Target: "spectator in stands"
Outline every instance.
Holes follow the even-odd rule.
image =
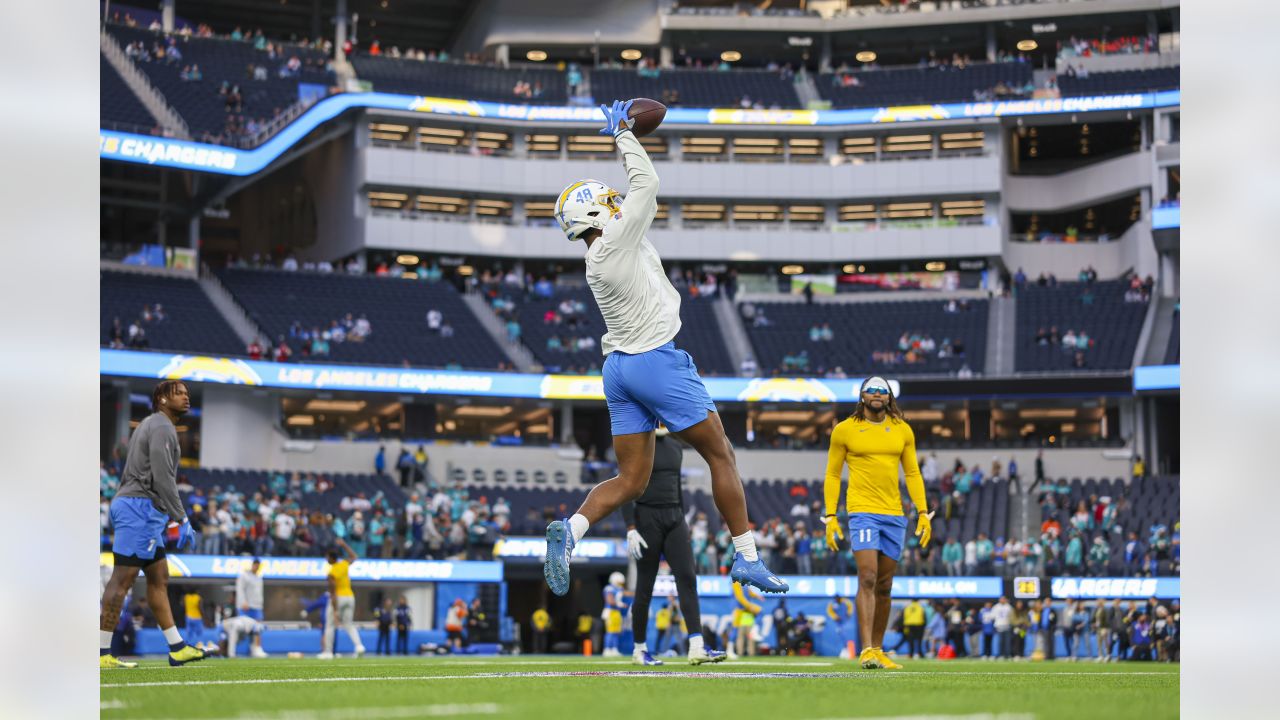
[[[1099,577],[1106,575],[1110,559],[1110,547],[1102,535],[1095,536],[1093,544],[1089,551],[1089,560],[1090,574]]]
[[[1146,548],[1139,539],[1136,531],[1129,531],[1128,538],[1124,546],[1124,568],[1126,577],[1133,577],[1138,575],[1141,569],[1141,561],[1146,552]]]
[[[430,308],[426,314],[426,322],[429,330],[433,332],[438,333],[443,322],[443,315],[438,309]]]
[[[959,577],[964,560],[964,547],[960,547],[960,542],[953,537],[947,537],[947,542],[942,547],[942,565],[946,567],[947,575],[954,577]]]
[[[975,542],[976,566],[978,574],[987,575],[991,574],[993,570],[994,545],[985,533],[979,533]]]
[[[1082,499],[1078,504],[1075,513],[1071,516],[1070,524],[1074,530],[1082,533],[1092,529],[1093,525],[1092,517],[1087,507],[1086,501]]]
[[[292,355],[292,350],[285,340],[284,336],[280,335],[273,351],[273,360],[276,362],[288,362]]]
[[[1084,552],[1083,541],[1080,533],[1073,529],[1070,534],[1065,551],[1065,565],[1067,574],[1077,576],[1082,574]]]

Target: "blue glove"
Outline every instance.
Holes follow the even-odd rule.
[[[600,107],[607,123],[606,127],[600,130],[600,134],[616,136],[622,132],[630,129],[634,124],[634,119],[629,117],[629,111],[634,101],[630,99],[626,102],[615,100],[611,107],[602,104]]]
[[[188,519],[185,518],[178,529],[178,539],[176,543],[176,549],[182,549],[188,545],[194,549],[199,535],[194,529]]]

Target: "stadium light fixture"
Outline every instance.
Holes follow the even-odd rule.
[[[642,56],[642,52],[638,49],[625,49],[621,51],[620,56],[623,60],[632,61],[639,60]]]
[[[529,61],[536,62],[541,62],[547,59],[548,55],[545,51],[539,50],[531,50],[526,53],[526,57]]]
[[[420,262],[417,256],[410,254],[402,254],[397,257],[396,262],[402,265],[416,265]]]
[[[466,277],[474,274],[474,268],[469,265],[462,265],[457,268],[458,275]]]
[[[946,270],[946,264],[941,261],[932,261],[927,263],[925,267],[928,272],[940,272]]]
[[[1020,41],[1016,44],[1016,48],[1020,51],[1025,52],[1029,52],[1038,48],[1038,41],[1031,39],[1025,39]]]
[[[875,61],[877,58],[877,54],[873,51],[865,50],[858,52],[855,56],[856,60],[863,63],[869,63]]]
[[[739,51],[733,50],[726,50],[721,53],[720,57],[723,62],[735,62],[741,60],[742,55]]]
[[[858,268],[855,264],[849,263],[851,264],[845,264],[842,268],[842,272],[846,274],[854,274],[858,272]]]
[[[786,265],[781,268],[781,273],[785,275],[796,275],[801,274],[805,271],[803,265],[793,264],[790,265]]]

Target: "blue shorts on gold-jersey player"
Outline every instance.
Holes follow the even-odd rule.
[[[675,347],[673,342],[680,329],[680,295],[670,283],[656,249],[645,236],[657,212],[658,179],[653,164],[633,131],[632,101],[618,102],[600,107],[606,124],[601,133],[613,136],[628,175],[629,189],[625,199],[608,185],[596,180],[580,180],[565,187],[555,202],[554,216],[568,240],[585,242],[586,280],[605,320],[603,380],[619,474],[595,486],[573,517],[552,522],[547,529],[547,551],[543,574],[555,595],[566,595],[570,586],[570,562],[573,549],[589,527],[644,493],[653,464],[656,428],[660,422],[702,456],[709,466],[714,500],[733,536],[735,554],[730,575],[736,581],[755,586],[765,592],[787,592],[788,586],[761,563],[748,524],[745,498],[734,455],[717,412],[689,354]]]
[[[923,481],[917,462],[914,434],[897,405],[891,385],[882,377],[868,377],[859,388],[858,402],[851,416],[838,423],[831,436],[824,488],[827,547],[837,553],[842,535],[838,514],[842,470],[848,466],[848,486],[845,499],[850,541],[858,573],[857,614],[859,618],[860,666],[867,669],[900,668],[881,648],[891,606],[892,579],[901,556],[908,520],[903,513],[898,470],[903,470],[909,495],[917,511],[917,533],[923,550],[931,539],[932,512],[928,511]]]

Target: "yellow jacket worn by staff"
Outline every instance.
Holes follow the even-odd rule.
[[[735,626],[748,628],[754,625],[756,617],[762,607],[754,601],[763,599],[749,587],[745,587],[739,583],[733,582],[733,589],[734,597],[737,603],[737,613],[733,623]]]
[[[850,468],[845,507],[849,513],[869,513],[904,516],[899,483],[899,466],[904,471],[909,498],[922,513],[927,509],[923,480],[917,463],[914,434],[907,422],[890,417],[878,423],[850,417],[836,425],[831,437],[824,489],[826,514],[836,514],[843,466]]]

